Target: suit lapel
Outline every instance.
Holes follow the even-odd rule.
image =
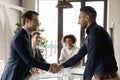
[[[31,39],[31,35],[28,34],[27,31],[22,28],[21,31],[22,35],[23,33],[26,39],[27,39],[29,44],[28,45],[30,46],[28,46],[31,57],[32,55],[32,46]]]

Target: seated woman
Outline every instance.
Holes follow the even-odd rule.
[[[63,49],[62,47],[60,56],[59,61],[60,64],[65,62],[66,61],[74,55],[79,51],[79,48],[75,46],[76,40],[75,36],[71,34],[69,35],[64,36],[62,40],[63,42]],[[77,67],[81,65],[80,63],[81,62],[77,63],[74,67]],[[64,45],[65,45],[65,46],[64,47]]]

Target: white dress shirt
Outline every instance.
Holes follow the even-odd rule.
[[[61,54],[59,60],[60,61],[65,62],[66,61],[74,55],[79,51],[79,48],[74,46],[72,49],[68,49],[68,47],[63,47],[61,50]]]

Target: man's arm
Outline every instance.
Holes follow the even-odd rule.
[[[34,59],[30,56],[29,45],[28,47],[29,41],[28,43],[27,39],[22,36],[20,37],[18,37],[14,42],[14,46],[16,50],[18,53],[18,54],[25,63],[27,66],[32,67],[40,68],[41,69],[52,72],[52,73],[56,73],[56,72],[60,71],[60,67],[56,64],[55,63],[51,64],[43,62],[39,62]]]
[[[14,42],[14,46],[18,54],[25,63],[27,65],[30,67],[34,67],[42,69],[47,71],[48,69],[49,71],[50,65],[51,64],[39,62],[33,59],[30,55],[29,44],[28,46],[29,43],[27,39],[23,36],[20,36],[17,38],[16,39]]]

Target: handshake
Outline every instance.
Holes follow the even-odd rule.
[[[53,73],[56,73],[59,72],[63,67],[64,69],[63,65],[59,65],[54,63],[50,65],[49,71]]]
[[[54,63],[50,65],[49,71],[53,73],[55,73],[59,72],[62,68],[65,68],[61,65],[59,65]],[[37,68],[33,68],[28,71],[30,72],[32,76],[39,74],[43,72],[41,69]]]

